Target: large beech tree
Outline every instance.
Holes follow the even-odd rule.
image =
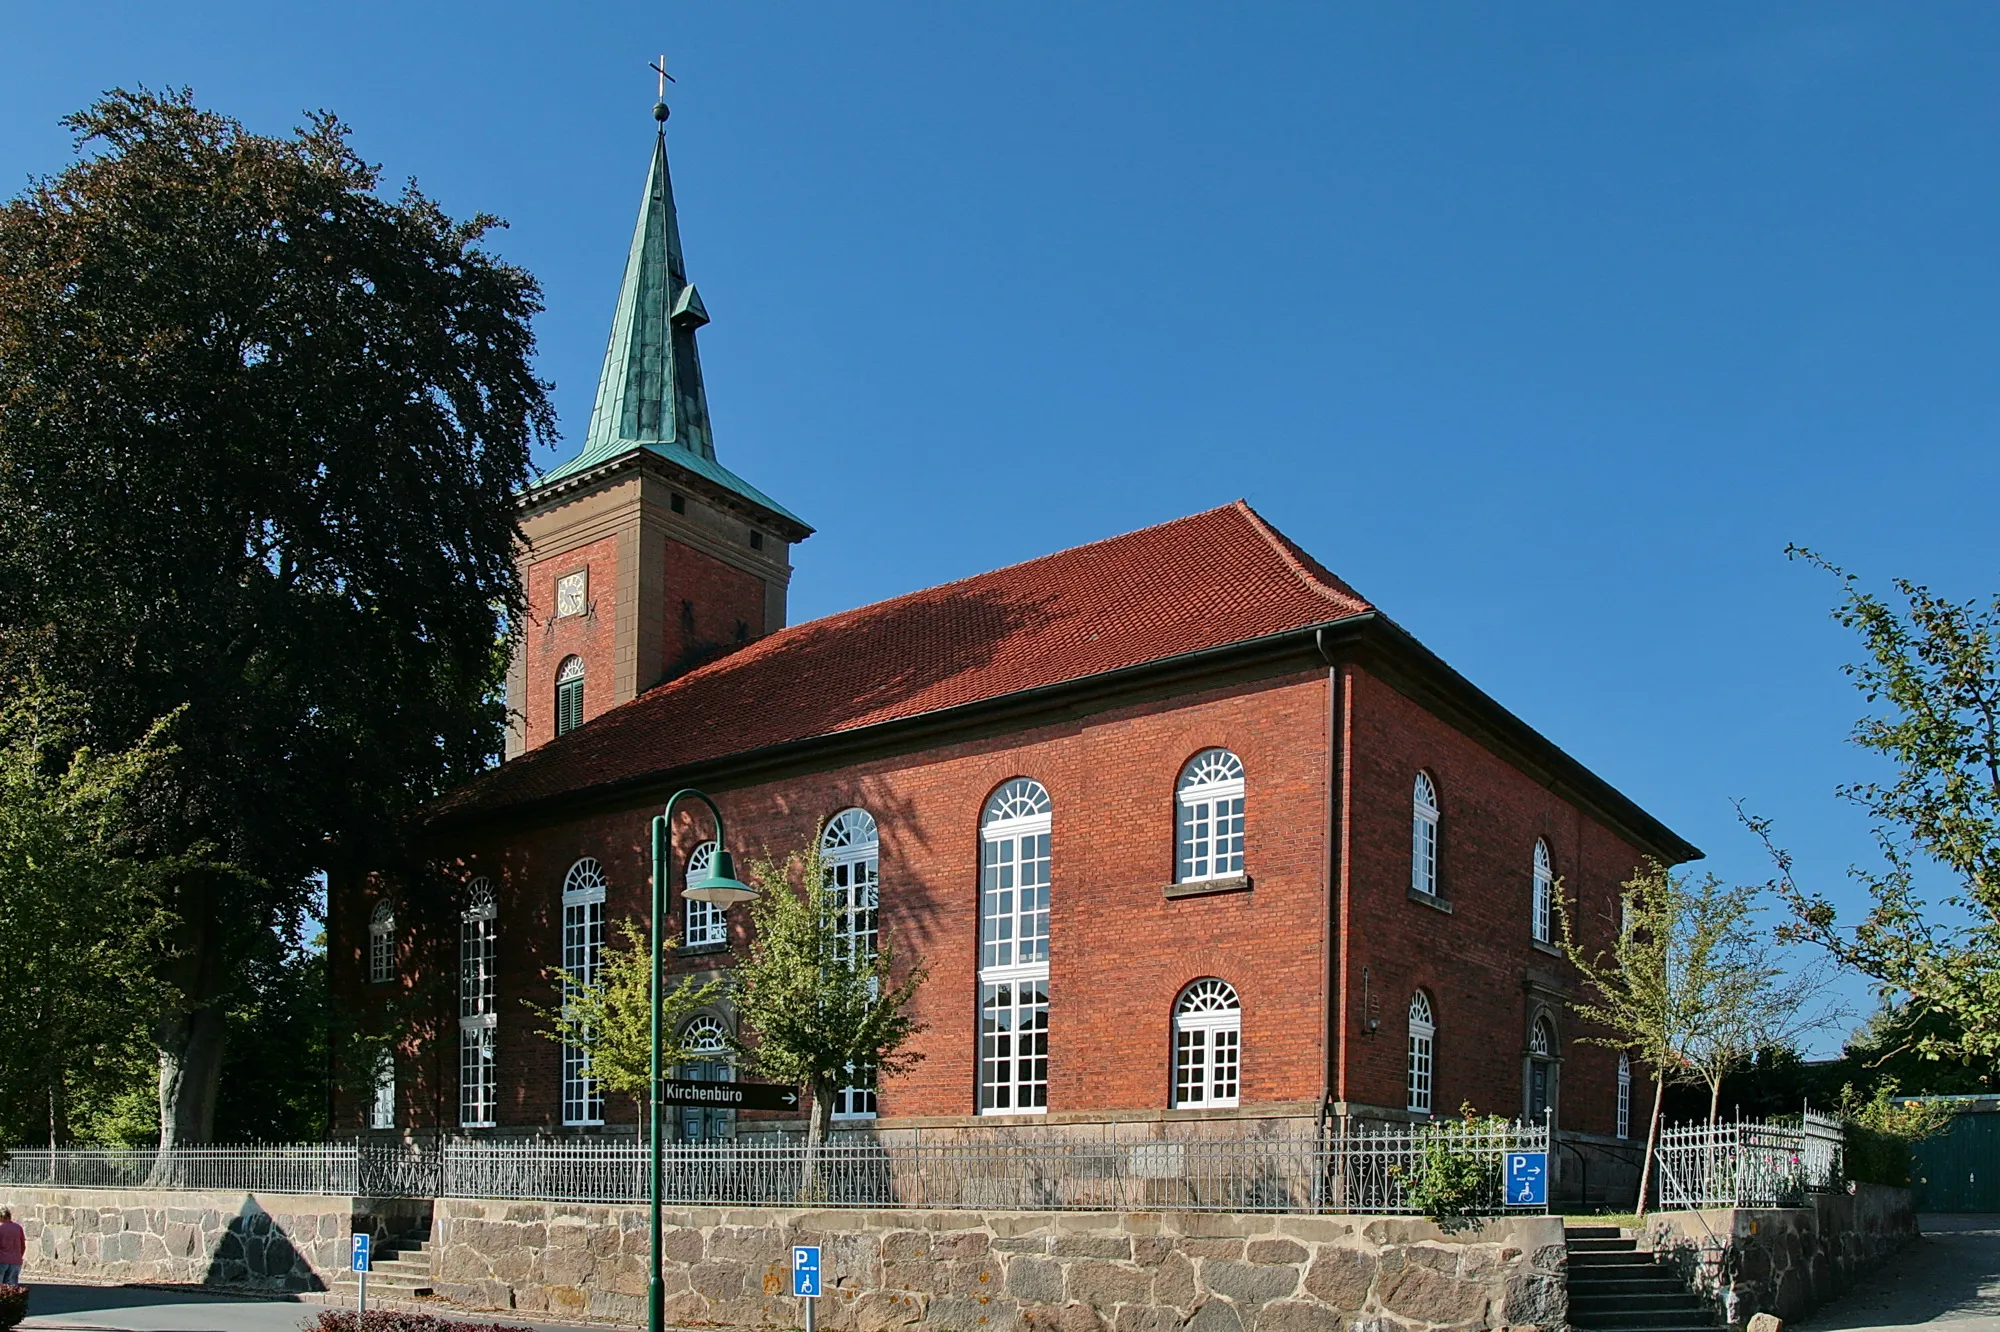
[[[0,679],[38,675],[85,697],[94,743],[122,749],[170,716],[170,752],[136,808],[146,845],[193,866],[164,886],[151,974],[157,991],[162,1145],[207,1139],[214,1121],[224,1022],[242,962],[307,905],[312,874],[396,866],[405,816],[432,794],[492,760],[503,732],[501,639],[519,612],[513,493],[527,479],[530,446],[552,426],[546,389],[530,368],[538,285],[480,245],[495,219],[452,220],[412,185],[391,199],[330,114],[314,115],[288,138],[261,136],[177,93],[116,92],[65,122],[78,135],[79,161],[0,208]]]

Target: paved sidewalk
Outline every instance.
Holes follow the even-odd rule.
[[[1929,1332],[2000,1332],[2000,1214],[1925,1214],[1918,1219],[1922,1235],[1847,1294],[1794,1325],[1801,1332],[1901,1332],[1906,1328]]]
[[[327,1305],[279,1299],[231,1296],[156,1288],[31,1281],[30,1317],[18,1326],[25,1332],[39,1329],[102,1332],[296,1332],[317,1317]],[[469,1322],[496,1322],[548,1332],[584,1332],[574,1327],[531,1323],[509,1314],[484,1314],[440,1309],[441,1316]],[[591,1332],[607,1332],[606,1325],[599,1325]]]

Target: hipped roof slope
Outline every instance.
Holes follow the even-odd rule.
[[[790,742],[836,734],[1345,618],[1373,609],[1360,595],[1293,545],[1241,500],[1217,509],[783,629],[661,686],[483,775],[441,799],[432,814],[456,818],[537,802]]]

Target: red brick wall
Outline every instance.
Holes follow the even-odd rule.
[[[524,714],[525,747],[534,748],[555,735],[555,679],[562,662],[570,655],[582,656],[585,665],[584,714],[586,721],[606,710],[610,703],[616,627],[616,536],[608,536],[565,553],[534,562],[524,570],[529,611],[524,634],[525,697],[513,702]],[[554,619],[556,582],[561,576],[587,568],[589,614]]]
[[[760,578],[670,537],[666,538],[663,645],[658,678],[671,678],[720,653],[764,634],[766,585]]]
[[[932,969],[919,998],[921,1065],[880,1090],[883,1116],[971,1114],[976,1105],[975,1032],[980,812],[995,786],[1019,775],[1045,784],[1053,801],[1051,1111],[1165,1108],[1170,1102],[1169,1015],[1181,987],[1200,976],[1219,976],[1237,987],[1244,1009],[1243,1103],[1315,1099],[1323,1088],[1324,864],[1326,716],[1324,677],[1317,672],[1288,680],[1228,688],[1159,705],[745,789],[718,792],[741,868],[757,856],[804,845],[816,823],[853,804],[870,810],[881,829],[881,920],[906,955],[920,955]],[[542,974],[559,946],[561,879],[578,855],[598,857],[612,883],[606,919],[642,915],[648,893],[650,804],[454,846],[466,873],[487,873],[499,888],[500,1124],[559,1123],[559,1048],[536,1034],[522,999],[549,1004],[554,991]],[[1246,764],[1249,893],[1168,901],[1164,890],[1173,877],[1174,785],[1186,759],[1212,744],[1230,747]],[[708,836],[705,816],[676,828],[678,858]],[[707,957],[678,960],[678,972],[716,964]],[[740,940],[744,907],[731,916]]]
[[[1187,981],[1215,975],[1236,986],[1244,1008],[1243,1104],[1310,1101],[1329,1088],[1324,994],[1329,928],[1328,680],[1316,670],[736,790],[716,789],[740,864],[803,845],[818,822],[853,804],[869,810],[881,830],[882,922],[905,955],[921,955],[932,971],[918,1001],[924,1062],[880,1091],[884,1117],[969,1115],[975,1108],[979,815],[990,792],[1015,775],[1042,781],[1053,800],[1050,1112],[1164,1109],[1171,1101],[1171,1005]],[[1575,983],[1562,962],[1530,941],[1533,841],[1545,838],[1590,948],[1610,942],[1618,887],[1640,859],[1633,849],[1541,784],[1377,679],[1352,670],[1349,1012],[1343,1100],[1386,1107],[1403,1105],[1408,999],[1419,985],[1431,994],[1438,1022],[1434,1106],[1444,1113],[1469,1100],[1482,1111],[1521,1114],[1531,973],[1558,987]],[[491,875],[499,892],[499,1121],[504,1127],[559,1124],[559,1053],[521,1003],[554,1001],[544,969],[558,955],[562,877],[580,855],[599,858],[611,883],[608,920],[643,914],[648,892],[647,804],[540,826],[500,828],[437,850],[463,872]],[[1173,875],[1174,783],[1185,760],[1211,744],[1230,747],[1246,765],[1249,892],[1169,901],[1163,892]],[[1558,999],[1548,1003],[1561,1038],[1561,1126],[1608,1135],[1614,1128],[1616,1053],[1573,1043],[1583,1030]],[[1419,768],[1432,773],[1442,802],[1441,881],[1450,914],[1410,899],[1410,789]],[[438,1020],[439,1043],[424,1078],[454,1079],[455,1022]],[[677,862],[709,835],[705,814],[676,828]],[[455,946],[455,917],[441,912],[439,976]],[[432,1102],[452,1121],[451,1095],[411,1096],[413,1114]],[[360,952],[343,939],[335,964],[358,976]],[[1364,1034],[1362,968],[1379,1029]],[[365,933],[366,905],[335,918]],[[676,960],[677,972],[718,965],[710,956]],[[634,1112],[614,1100],[607,1118],[629,1124]],[[745,909],[735,909],[731,925],[741,943]]]
[[[1524,1112],[1524,1056],[1532,1003],[1545,1003],[1560,1036],[1560,1124],[1569,1129],[1610,1134],[1615,1130],[1615,1051],[1573,1043],[1585,1031],[1563,1001],[1532,997],[1524,981],[1532,971],[1582,997],[1567,963],[1534,944],[1530,928],[1535,838],[1547,840],[1564,895],[1577,905],[1579,940],[1593,952],[1612,943],[1619,886],[1643,859],[1636,850],[1532,778],[1363,670],[1353,678],[1352,958],[1355,1013],[1349,1041],[1348,1100],[1391,1107],[1405,1104],[1408,1003],[1419,986],[1431,995],[1437,1027],[1433,1106],[1442,1113],[1469,1101],[1479,1110],[1513,1117]],[[1441,803],[1439,888],[1450,914],[1411,898],[1412,788],[1419,769],[1431,773]],[[1359,971],[1366,966],[1378,1030],[1361,1036]]]

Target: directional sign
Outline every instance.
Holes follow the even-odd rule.
[[[821,1267],[821,1249],[817,1246],[794,1246],[792,1250],[792,1274],[793,1296],[805,1298],[818,1298],[822,1292]]]
[[[662,1079],[660,1101],[668,1105],[704,1106],[721,1109],[796,1111],[800,1105],[800,1096],[796,1087],[754,1082],[729,1082]]]
[[[364,1273],[371,1270],[371,1254],[372,1236],[367,1233],[352,1233],[352,1259],[351,1270]]]
[[[1546,1206],[1547,1201],[1547,1154],[1543,1152],[1510,1152],[1506,1158],[1506,1205],[1513,1207]]]

